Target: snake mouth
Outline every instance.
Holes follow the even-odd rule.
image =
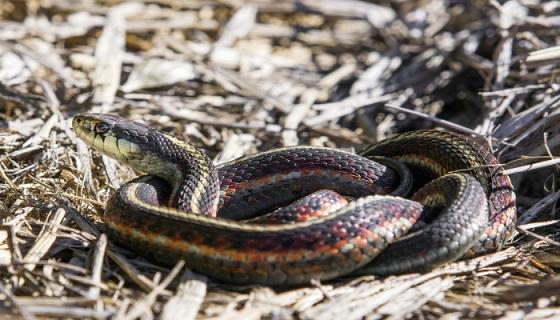
[[[123,132],[119,132],[118,117],[109,117],[105,114],[102,118],[99,114],[82,114],[74,117],[72,122],[72,126],[78,137],[91,147],[100,152],[116,160],[128,162],[133,159],[139,159],[142,155],[141,146],[130,139]]]

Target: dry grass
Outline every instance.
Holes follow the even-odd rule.
[[[377,5],[350,0],[251,1],[195,1],[163,0],[127,2],[113,1],[31,1],[5,0],[0,3],[0,208],[2,223],[0,230],[0,312],[31,320],[39,317],[141,319],[191,319],[195,318],[268,319],[488,318],[521,319],[560,318],[560,279],[555,272],[560,266],[557,177],[560,99],[556,65],[560,58],[560,48],[554,47],[559,35],[560,7],[556,1],[419,1],[382,1]],[[204,148],[219,162],[279,146],[306,144],[357,149],[398,132],[435,126],[482,137],[489,141],[515,183],[520,219],[516,235],[497,253],[453,264],[429,273],[377,279],[373,277],[349,278],[287,290],[227,286],[190,272],[180,263],[172,270],[156,266],[111,244],[102,232],[102,207],[114,188],[134,175],[130,169],[88,150],[70,130],[69,118],[83,111],[113,112],[172,132]]]

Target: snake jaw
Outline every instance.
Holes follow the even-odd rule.
[[[110,126],[106,131],[101,132],[95,128],[101,125],[106,125],[105,123],[81,116],[73,118],[72,126],[78,137],[85,141],[90,146],[96,150],[114,159],[128,162],[131,158],[140,153],[140,149],[136,144],[119,139],[115,135]]]
[[[129,130],[118,130],[119,119],[110,118],[106,119],[101,119],[95,114],[86,114],[74,117],[72,124],[77,136],[83,140],[90,146],[96,150],[114,159],[125,162],[137,169],[144,172],[159,176],[171,181],[177,179],[176,175],[169,176],[169,172],[176,172],[177,168],[173,165],[162,165],[162,162],[157,155],[148,148],[144,148],[132,139],[141,137],[145,128],[142,124],[136,123],[129,124]]]

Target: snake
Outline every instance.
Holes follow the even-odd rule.
[[[511,234],[516,221],[515,195],[513,185],[489,147],[467,136],[442,130],[418,130],[396,135],[355,153],[334,148],[307,146],[277,148],[216,165],[203,150],[170,134],[113,114],[84,113],[73,116],[72,125],[78,137],[95,150],[147,174],[123,183],[111,196],[104,211],[104,223],[110,239],[140,256],[158,263],[171,266],[179,260],[184,260],[190,269],[225,283],[276,286],[295,286],[360,274],[385,275],[428,271],[457,259],[500,249]]]

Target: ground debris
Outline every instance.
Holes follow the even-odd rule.
[[[17,314],[24,319],[48,318],[179,319],[415,319],[456,318],[551,319],[560,317],[560,266],[557,157],[560,147],[560,86],[556,82],[560,48],[557,44],[560,9],[559,1],[380,1],[376,4],[361,0],[149,1],[28,1],[6,0],[0,2],[0,302],[0,314]],[[399,132],[434,127],[463,133],[489,142],[515,183],[520,219],[516,234],[500,252],[451,264],[428,273],[387,277],[349,277],[299,288],[278,290],[221,284],[189,271],[181,261],[172,269],[157,266],[122,249],[105,237],[102,221],[104,204],[117,185],[136,175],[131,169],[91,151],[71,132],[70,117],[84,111],[111,112],[171,132],[207,150],[217,164],[274,147],[304,144],[357,150]]]

